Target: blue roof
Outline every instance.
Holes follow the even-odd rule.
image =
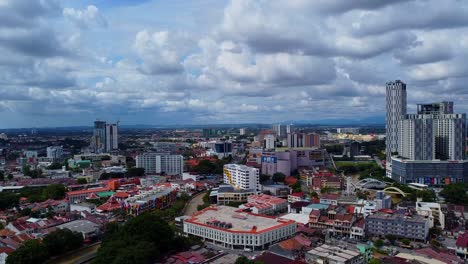
[[[330,206],[327,204],[311,204],[305,207],[315,209],[319,210],[322,209],[326,209]]]

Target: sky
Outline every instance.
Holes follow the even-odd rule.
[[[398,79],[407,83],[409,112],[415,112],[415,104],[446,100],[455,101],[455,112],[468,112],[468,1],[456,0],[313,0],[192,0],[111,0],[0,0],[0,113],[0,128],[91,125],[97,119],[129,125],[138,124],[159,125],[261,123],[332,120],[363,120],[385,116],[385,82]]]

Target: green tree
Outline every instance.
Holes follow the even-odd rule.
[[[378,239],[373,243],[376,248],[379,248],[383,246],[384,244],[384,242],[380,239]]]
[[[411,241],[409,239],[405,238],[401,239],[401,242],[406,245],[410,245]]]
[[[16,206],[19,204],[19,197],[17,194],[13,193],[4,192],[0,192],[0,209],[2,210],[15,207]]]
[[[275,173],[274,173],[272,177],[272,179],[275,183],[280,182],[284,182],[285,177],[286,177],[283,173],[279,172]]]
[[[63,164],[59,162],[53,162],[52,164],[47,167],[47,169],[52,170],[62,169]]]
[[[0,171],[0,181],[5,181],[5,176],[3,171]]]
[[[466,183],[453,183],[455,184],[451,184],[444,186],[443,190],[439,194],[444,197],[447,202],[450,203],[461,205],[468,205],[468,184]]]
[[[294,193],[301,192],[302,190],[300,181],[297,181],[297,182],[290,186],[293,190]]]
[[[120,227],[114,227],[104,233],[104,238],[94,263],[152,263],[155,259],[159,258],[168,253],[171,249],[175,249],[176,237],[174,232],[167,222],[159,215],[163,212],[159,212],[152,213],[148,212],[131,219]],[[184,250],[182,248],[177,250]]]
[[[262,262],[257,262],[253,260],[249,260],[246,256],[241,256],[236,259],[235,264],[259,264]]]
[[[50,233],[44,237],[43,242],[47,249],[50,255],[59,255],[64,253],[81,247],[83,243],[83,237],[81,233],[73,232],[68,229],[59,229]]]
[[[144,168],[132,167],[134,168],[129,168],[127,171],[126,176],[129,177],[135,177],[144,176],[145,174],[145,170]]]
[[[85,178],[78,178],[77,180],[77,184],[87,184],[87,179]]]
[[[13,178],[13,176],[10,172],[7,176],[8,180],[12,180]]]
[[[396,241],[397,237],[396,236],[391,234],[388,234],[384,237],[392,244]]]
[[[43,263],[49,258],[49,254],[46,246],[38,240],[34,239],[25,242],[25,243],[13,252],[7,257],[6,264],[30,264]]]
[[[331,193],[335,191],[335,189],[331,187],[329,187],[325,186],[327,187],[323,187],[320,189],[320,193],[323,194]]]
[[[265,174],[260,174],[260,179],[259,179],[261,183],[262,183],[270,179],[270,176]]]
[[[369,261],[369,264],[380,264],[381,262],[379,259],[373,258]]]
[[[44,189],[43,193],[43,197],[46,199],[52,199],[57,200],[62,199],[65,197],[66,189],[64,185],[62,184],[50,184]]]
[[[431,190],[419,190],[416,192],[416,196],[419,198],[422,198],[422,201],[425,202],[435,202],[437,199],[435,192]]]

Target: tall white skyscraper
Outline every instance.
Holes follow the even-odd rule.
[[[108,124],[104,121],[95,121],[94,124],[93,137],[92,135],[90,147],[94,153],[99,153],[107,152],[118,149],[118,124]]]
[[[223,172],[224,179],[224,183],[229,184],[233,186],[238,189],[251,190],[260,191],[259,174],[259,169],[243,165],[233,164],[225,164]]]
[[[407,99],[406,84],[399,80],[392,82],[388,82],[386,85],[386,150],[387,172],[387,176],[391,177],[391,159],[392,153],[395,153],[399,151],[399,133],[398,129],[401,121],[407,113]]]

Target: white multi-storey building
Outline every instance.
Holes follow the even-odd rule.
[[[274,135],[269,134],[264,137],[264,149],[269,150],[275,149],[276,145],[276,139]]]
[[[47,154],[47,158],[51,159],[54,161],[59,160],[62,158],[63,152],[63,147],[61,146],[50,146],[49,148],[48,146],[46,150]]]
[[[436,159],[445,160],[464,160],[466,144],[465,138],[466,132],[466,114],[453,114],[453,102],[442,102],[437,103],[418,105],[418,114],[407,114],[400,122],[399,129],[399,137],[401,144],[399,144],[399,155],[410,160],[432,160]]]
[[[245,135],[246,133],[246,129],[244,128],[240,128],[239,133],[240,131],[240,135]]]
[[[182,155],[171,155],[168,153],[145,153],[140,155],[136,156],[136,167],[143,168],[147,174],[151,174],[158,173],[156,174],[164,173],[168,175],[183,175],[183,169],[184,163]]]
[[[396,82],[388,82],[386,85],[386,149],[387,171],[387,176],[391,177],[391,159],[392,153],[399,152],[399,143],[398,130],[400,121],[407,112],[407,101],[406,84],[399,80],[394,81]]]
[[[229,184],[233,186],[238,189],[251,190],[260,191],[259,174],[259,169],[243,165],[233,164],[225,164],[223,172],[224,179],[224,183]]]
[[[200,237],[205,240],[211,241],[217,245],[227,248],[238,249],[253,249],[251,250],[263,249],[274,243],[290,237],[295,234],[297,225],[294,221],[290,220],[279,219],[274,217],[262,216],[244,212],[239,212],[238,208],[226,206],[212,206],[196,213],[190,218],[183,220],[183,229],[185,233]]]

